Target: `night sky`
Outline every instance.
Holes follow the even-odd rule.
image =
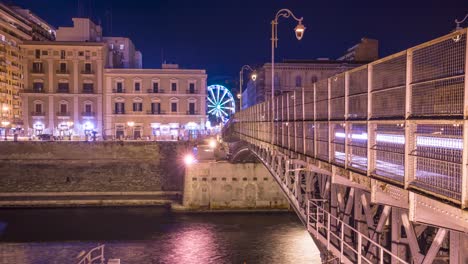
[[[303,40],[299,42],[295,39],[293,29],[296,24],[292,19],[281,19],[279,26],[279,46],[276,52],[276,62],[285,59],[314,59],[320,57],[327,57],[335,59],[343,54],[346,49],[359,42],[361,37],[377,38],[380,42],[380,57],[386,56],[450,32],[455,26],[454,19],[463,17],[468,11],[468,1],[457,0],[435,1],[389,1],[375,0],[357,1],[345,0],[341,1],[325,0],[252,0],[248,1],[214,0],[93,0],[16,0],[11,2],[31,10],[54,26],[72,26],[71,18],[79,15],[93,18],[97,23],[100,19],[105,35],[129,37],[143,54],[143,68],[160,68],[162,52],[167,63],[177,63],[184,68],[201,68],[207,70],[211,82],[222,80],[236,80],[241,65],[246,64],[257,66],[270,61],[271,44],[270,40],[271,28],[270,23],[277,11],[282,8],[289,8],[298,16],[304,16],[304,24],[307,28]],[[107,23],[106,14],[112,12],[112,26]]]

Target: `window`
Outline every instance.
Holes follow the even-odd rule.
[[[190,83],[189,86],[189,93],[191,94],[195,93],[195,84],[194,83]]]
[[[161,114],[161,104],[158,102],[154,103],[152,103],[151,106],[151,113],[154,114]]]
[[[84,67],[85,66],[84,72],[87,73],[91,73],[92,71],[91,63],[85,63]]]
[[[191,102],[189,104],[189,113],[190,115],[194,115],[195,113],[195,103]]]
[[[68,109],[67,110],[68,106],[68,105],[64,103],[61,103],[60,106],[60,113],[62,114],[66,114]]]
[[[33,66],[32,72],[35,73],[43,73],[43,66],[42,62],[34,62],[32,66]]]
[[[172,102],[171,105],[171,112],[177,112],[177,103],[176,102]]]
[[[83,93],[93,93],[93,83],[83,83]]]
[[[41,51],[38,49],[36,49],[35,52],[35,58],[38,59],[39,59],[41,55]]]
[[[173,82],[171,84],[171,91],[177,91],[177,83]]]
[[[119,93],[123,93],[123,83],[121,82],[117,82],[117,86],[116,90],[118,90],[115,92]]]
[[[124,44],[120,44],[119,48],[121,49],[119,50],[124,50]]]
[[[63,62],[61,62],[60,65],[60,70],[59,68],[60,73],[66,73],[67,71],[67,64]]]
[[[110,44],[109,46],[110,50],[113,50],[114,48],[114,44]]]
[[[92,111],[92,105],[88,103],[89,104],[85,104],[85,113],[91,113]]]
[[[63,50],[61,50],[60,53],[60,59],[65,59],[66,55],[65,51]]]
[[[295,79],[296,87],[302,87],[302,78],[300,76],[296,76],[296,81]]]
[[[44,86],[43,82],[34,82],[33,85],[33,91],[36,92],[43,92],[44,90]]]
[[[78,54],[80,56],[84,56],[84,52],[83,51],[79,51]]]
[[[311,79],[311,83],[316,83],[318,79],[317,76],[312,76]]]
[[[35,113],[42,113],[42,104],[40,103],[36,103],[35,106]]]
[[[140,90],[141,83],[137,82],[135,82],[134,85],[135,92],[140,92],[141,88]]]
[[[63,83],[58,83],[58,91],[56,92],[63,93],[68,93],[69,91],[69,83],[61,82]]]
[[[116,102],[115,105],[115,114],[124,114],[125,112],[125,103],[121,102]]]
[[[153,91],[154,93],[158,93],[159,91],[159,83],[155,82],[153,84]]]
[[[134,102],[133,105],[133,111],[136,112],[141,112],[143,111],[143,107],[141,106],[144,105],[140,102]]]
[[[47,50],[43,50],[42,53],[42,55],[47,56],[48,55],[48,51]]]

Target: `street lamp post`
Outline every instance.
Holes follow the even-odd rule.
[[[247,65],[243,65],[241,68],[239,75],[240,75],[240,82],[239,96],[238,96],[240,101],[239,103],[240,105],[239,110],[242,110],[242,98],[243,80],[243,72],[246,70],[248,70],[254,73],[251,74],[251,78],[254,82],[256,80],[257,76],[256,72],[250,67],[252,66]]]
[[[280,9],[276,14],[275,19],[271,23],[272,27],[271,42],[272,40],[271,53],[271,67],[272,71],[271,76],[271,97],[272,113],[271,122],[272,130],[271,128],[272,134],[271,143],[274,143],[273,137],[274,133],[274,115],[275,111],[274,102],[274,82],[275,78],[274,63],[274,52],[277,47],[278,41],[277,29],[278,21],[280,17],[288,18],[291,17],[295,19],[298,23],[294,29],[297,40],[301,40],[304,34],[306,28],[302,23],[303,18],[298,18],[288,9]]]

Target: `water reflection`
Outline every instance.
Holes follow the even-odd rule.
[[[0,222],[7,223],[4,233],[0,235],[0,263],[23,263],[27,264],[58,263],[74,263],[79,251],[91,249],[99,243],[106,243],[106,258],[119,258],[123,264],[168,263],[290,263],[321,263],[319,251],[295,215],[291,214],[172,214],[166,211],[153,208],[109,208],[95,210],[89,207],[88,209],[22,210],[0,210]],[[96,220],[90,223],[89,218]]]

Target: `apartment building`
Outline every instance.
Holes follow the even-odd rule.
[[[59,136],[84,135],[89,134],[93,131],[102,132],[103,110],[102,104],[103,96],[103,71],[107,58],[107,45],[99,42],[68,42],[64,41],[42,42],[29,41],[22,44],[25,69],[26,73],[24,77],[25,89],[22,95],[25,133],[29,135],[50,134]]]
[[[176,65],[163,64],[161,69],[105,69],[105,78],[105,130],[104,137],[109,138],[146,139],[153,140],[187,138],[199,133],[204,130],[207,119],[205,111],[206,107],[206,84],[207,76],[205,70],[193,70],[181,69]]]
[[[53,40],[55,36],[55,31],[52,27],[31,12],[23,9],[10,7],[0,2],[0,118],[2,131],[5,131],[10,128],[18,128],[23,124],[22,119],[22,104],[20,94],[24,86],[23,76],[24,74],[23,56],[19,46],[23,41],[36,40]]]

